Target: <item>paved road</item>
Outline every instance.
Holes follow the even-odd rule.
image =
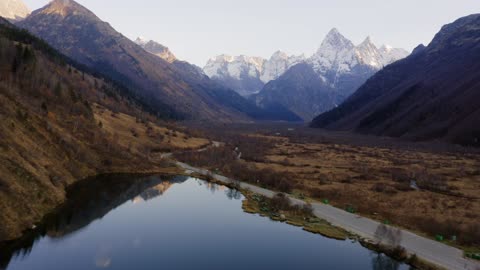
[[[419,257],[423,259],[448,269],[457,270],[480,270],[480,263],[475,261],[465,259],[461,250],[449,246],[417,235],[408,231],[395,228],[388,226],[387,227],[376,221],[353,214],[331,206],[319,203],[313,203],[314,214],[318,217],[328,221],[334,225],[345,229],[350,232],[372,241],[379,241],[379,228],[387,228],[388,231],[397,233],[397,237],[393,241],[397,242],[411,254],[415,254]],[[218,181],[225,183],[231,183],[234,181],[224,176],[214,174],[206,170],[192,167],[185,163],[177,162],[177,165],[186,170],[205,175],[210,175]],[[250,190],[254,192],[268,197],[272,197],[277,193],[270,190],[265,189],[246,183],[240,183],[241,188]],[[289,196],[292,201],[297,204],[305,204],[305,202]],[[382,243],[392,243],[391,239],[386,237],[391,240],[381,239]]]

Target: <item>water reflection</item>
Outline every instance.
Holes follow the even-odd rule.
[[[373,255],[372,260],[372,269],[375,270],[398,270],[400,265],[400,263],[390,258],[383,254],[371,254]]]
[[[396,262],[387,256],[370,252],[357,243],[329,239],[306,232],[299,228],[258,216],[244,213],[241,208],[242,194],[238,191],[197,179],[182,177],[169,178],[163,177],[145,177],[141,178],[119,176],[92,179],[81,182],[68,190],[68,202],[47,218],[44,224],[23,239],[0,246],[3,267],[9,270],[62,269],[76,270],[95,269],[115,269],[119,270],[136,269],[148,270],[163,269],[205,269],[214,270],[273,269],[408,270],[407,266]]]
[[[228,189],[225,191],[227,198],[229,198],[231,200],[235,199],[236,200],[240,200],[242,197],[242,195],[240,191],[236,189]]]
[[[122,175],[115,176],[105,175],[80,181],[76,184],[72,185],[67,191],[67,199],[65,204],[60,207],[53,213],[44,218],[43,222],[33,231],[28,232],[25,236],[18,240],[4,243],[0,243],[0,269],[5,269],[13,256],[21,258],[28,256],[37,240],[45,236],[53,238],[60,238],[76,232],[87,226],[94,221],[102,218],[108,213],[119,206],[130,200],[136,203],[150,200],[163,194],[174,184],[185,182],[189,178],[184,176],[169,177],[159,176],[140,177],[136,176]],[[103,252],[96,261],[96,265],[109,266],[111,262]]]

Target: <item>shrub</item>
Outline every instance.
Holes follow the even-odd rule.
[[[283,210],[285,210],[286,211],[291,209],[291,202],[289,198],[282,193],[278,193],[270,200],[270,204],[273,211],[274,210],[276,212]]]

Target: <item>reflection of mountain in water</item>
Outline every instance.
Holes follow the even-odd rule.
[[[134,202],[140,200],[147,201],[159,196],[163,195],[174,183],[169,181],[164,181],[155,186],[145,190],[138,196],[133,200]]]
[[[67,191],[67,201],[58,209],[53,213],[47,216],[39,227],[34,231],[25,235],[22,239],[5,243],[0,243],[0,269],[5,269],[13,255],[18,256],[23,256],[29,253],[35,241],[40,238],[46,235],[54,238],[61,237],[75,232],[85,227],[95,220],[103,218],[106,214],[121,205],[130,200],[134,201],[139,198],[145,200],[149,200],[161,195],[175,183],[181,183],[186,181],[189,177],[179,176],[168,180],[164,177],[158,176],[143,177],[123,175],[118,175],[114,176],[102,176],[88,179],[81,181],[71,186]]]

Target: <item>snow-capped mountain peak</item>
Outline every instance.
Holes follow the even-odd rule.
[[[354,44],[348,39],[339,32],[338,29],[334,28],[327,34],[320,47],[317,52],[323,52],[327,50],[333,49],[334,50],[339,50],[350,49],[354,47]]]
[[[292,66],[305,60],[305,56],[290,56],[286,53],[279,50],[274,53],[268,60],[260,57],[254,57],[242,55],[238,56],[225,55],[225,54],[214,57],[209,60],[203,70],[211,78],[223,81],[228,81],[227,85],[243,95],[248,95],[258,91],[267,83],[272,80],[276,79]],[[249,89],[253,84],[255,89]]]
[[[135,40],[135,44],[136,43],[139,45],[144,45],[149,41],[144,38],[145,37],[140,36]]]
[[[371,38],[367,37],[362,43],[356,46],[350,40],[345,37],[334,27],[327,35],[318,50],[308,61],[313,67],[315,71],[321,75],[321,77],[325,77],[326,73],[334,71],[339,74],[349,73],[355,67],[359,65],[363,65],[375,70],[379,70],[385,66],[407,56],[408,52],[402,49],[397,49],[387,46],[383,46],[379,49],[373,42]]]
[[[392,46],[386,45],[382,45],[379,49],[380,52],[383,58],[383,65],[385,66],[394,62],[400,59],[404,58],[410,54],[409,52],[403,49],[399,48],[393,48]]]
[[[349,40],[345,37],[334,27],[327,35],[323,41],[320,47],[317,51],[308,61],[318,73],[324,73],[330,70],[349,71],[352,66],[356,64],[355,51],[355,45]]]
[[[30,11],[28,7],[21,1],[23,0],[1,0],[0,3],[0,16],[10,20],[17,21],[23,19],[29,15]]]
[[[270,59],[265,62],[263,70],[261,73],[260,79],[265,83],[267,83],[272,80],[276,79],[280,76],[291,67],[305,60],[305,58],[303,55],[297,56],[290,56],[286,53],[282,51],[276,51],[270,58]]]
[[[170,51],[168,47],[164,46],[161,44],[152,40],[148,40],[142,37],[138,37],[135,41],[135,43],[142,47],[146,51],[159,57],[170,63],[174,63],[177,59],[175,55]]]
[[[355,51],[357,58],[361,64],[364,64],[373,67],[377,68],[381,68],[383,65],[383,57],[378,49],[372,41],[370,37],[367,37],[361,44],[356,47]]]

